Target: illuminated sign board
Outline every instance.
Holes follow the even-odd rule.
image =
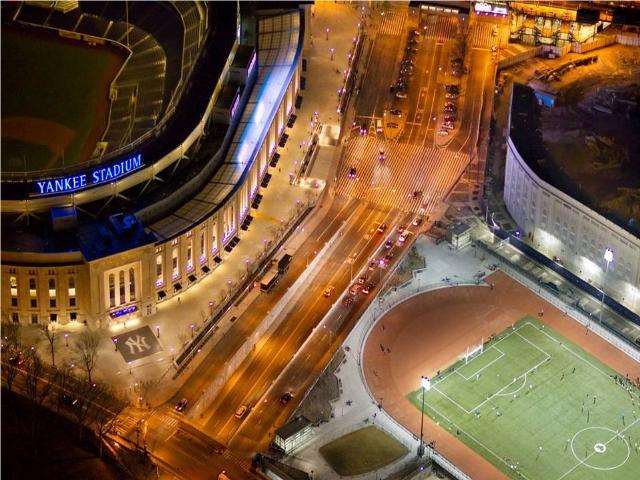
[[[507,16],[508,12],[506,7],[502,5],[497,5],[484,2],[476,2],[474,5],[474,9],[477,15]]]
[[[144,165],[141,153],[108,166],[97,167],[88,172],[70,176],[53,178],[35,181],[32,195],[37,196],[55,195],[75,192],[83,189],[113,181],[126,175],[140,168]]]

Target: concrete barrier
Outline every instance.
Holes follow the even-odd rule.
[[[571,45],[571,52],[578,53],[585,53],[590,51],[608,46],[616,42],[616,36],[603,36],[593,41],[585,43],[573,42]]]

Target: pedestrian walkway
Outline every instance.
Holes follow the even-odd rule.
[[[494,30],[494,24],[486,22],[475,22],[470,25],[471,31],[471,46],[475,48],[484,48],[489,49],[498,42],[497,36],[493,34]],[[497,26],[496,28],[496,34],[497,32]]]
[[[407,9],[394,8],[393,10],[380,12],[375,12],[374,15],[381,15],[382,18],[379,30],[380,35],[400,36],[404,34],[405,27],[407,19]]]
[[[403,211],[428,213],[439,204],[451,185],[451,180],[459,177],[468,162],[468,155],[461,153],[405,143],[386,142],[376,138],[356,136],[350,139],[344,151],[344,158],[338,173],[337,194],[370,201],[382,207],[396,209]],[[350,168],[355,168],[355,178],[350,178]]]
[[[422,30],[426,38],[434,38],[439,42],[451,39],[455,39],[458,33],[459,25],[459,17],[452,15],[436,15],[429,16],[427,21]]]
[[[147,397],[156,383],[169,381],[174,373],[173,360],[200,330],[210,314],[213,307],[223,303],[257,265],[261,257],[274,246],[292,223],[307,206],[316,202],[320,191],[311,184],[292,185],[289,180],[300,164],[305,146],[309,143],[312,129],[311,117],[316,111],[318,121],[333,128],[339,128],[335,94],[343,80],[341,74],[326,74],[346,67],[351,43],[344,40],[353,38],[357,29],[359,11],[347,5],[320,2],[314,6],[311,22],[311,39],[314,45],[307,45],[302,56],[307,60],[306,84],[301,93],[302,105],[296,112],[297,118],[292,128],[287,128],[288,141],[283,148],[278,148],[280,159],[277,165],[269,170],[272,175],[268,188],[263,191],[263,199],[258,210],[250,211],[254,219],[248,231],[239,232],[240,242],[231,252],[222,254],[222,263],[212,272],[183,293],[159,304],[156,314],[139,319],[125,320],[109,328],[100,329],[101,341],[94,378],[110,383],[114,389],[136,399],[153,400]],[[150,328],[160,344],[160,351],[142,359],[127,363],[115,348],[112,337],[145,326]],[[55,363],[76,363],[73,346],[84,326],[69,326],[59,329],[60,338]],[[23,339],[27,344],[36,345],[44,360],[50,359],[48,344],[39,329],[30,326],[23,329]],[[228,316],[218,323],[219,328],[196,359],[203,359],[207,350],[220,339],[231,324]],[[299,246],[310,231],[299,227],[291,241]],[[165,402],[179,386],[181,382],[171,382],[171,388],[157,392]],[[330,60],[329,43],[333,46],[335,59]],[[330,30],[329,40],[325,40],[327,26]],[[260,293],[254,290],[246,299]]]
[[[319,451],[322,446],[357,429],[373,424],[403,444],[410,451],[404,457],[390,465],[376,471],[376,478],[386,478],[390,475],[401,470],[415,461],[418,444],[418,439],[392,419],[384,410],[385,399],[372,399],[362,376],[360,351],[362,343],[372,323],[371,319],[382,311],[381,305],[390,303],[401,293],[392,291],[378,300],[373,301],[347,338],[342,346],[346,354],[345,360],[336,373],[340,383],[341,392],[339,398],[332,403],[333,418],[315,429],[312,439],[284,461],[307,472],[314,472],[313,479],[331,480],[351,477],[340,477],[323,458]],[[442,278],[447,277],[454,281],[472,280],[477,273],[490,273],[489,266],[492,260],[475,257],[471,248],[458,252],[452,250],[444,243],[436,246],[429,238],[421,237],[415,244],[418,253],[426,258],[427,268],[414,272],[413,279],[403,287],[407,290],[414,290],[432,284],[442,284]],[[364,475],[357,478],[368,478]]]

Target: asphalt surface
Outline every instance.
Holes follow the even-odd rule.
[[[267,448],[275,428],[283,424],[320,373],[375,293],[359,294],[356,303],[349,308],[339,305],[327,316],[333,305],[361,268],[367,266],[372,256],[378,259],[380,246],[389,234],[397,241],[393,226],[409,223],[417,215],[433,215],[468,164],[477,140],[485,92],[493,86],[490,50],[480,46],[469,50],[470,73],[464,79],[458,118],[459,128],[444,145],[436,141],[435,134],[444,101],[444,91],[452,46],[457,30],[458,17],[438,15],[423,37],[415,60],[416,66],[403,109],[408,117],[404,132],[396,140],[386,140],[374,130],[361,137],[354,131],[345,135],[345,150],[336,175],[334,195],[325,200],[332,202],[324,219],[296,254],[289,270],[271,293],[259,296],[194,371],[171,402],[186,398],[192,406],[207,388],[222,373],[225,364],[241,346],[305,268],[308,260],[345,224],[343,232],[320,267],[314,272],[304,291],[275,331],[260,342],[224,385],[213,402],[192,425],[187,425],[182,416],[172,411],[172,403],[153,412],[147,421],[147,442],[172,475],[185,478],[214,478],[224,467],[232,478],[251,478],[247,458],[253,453]],[[415,20],[403,8],[384,18],[374,20],[369,53],[365,58],[366,69],[355,104],[355,120],[381,118],[384,109],[396,104],[389,91],[389,85],[395,80],[404,51],[407,33]],[[367,275],[378,287],[389,269],[376,268]],[[233,415],[241,404],[250,408],[241,420]],[[295,397],[285,405],[281,405],[279,396],[288,391]],[[357,179],[348,178],[348,168],[358,163]],[[376,233],[376,226],[383,221],[390,226],[385,234]],[[330,298],[323,297],[323,292],[328,285],[336,287]],[[395,262],[409,245],[395,247]],[[380,149],[386,152],[383,160],[377,155]],[[229,449],[218,450],[224,443]]]

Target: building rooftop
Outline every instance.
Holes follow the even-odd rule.
[[[311,424],[310,420],[303,416],[299,416],[277,429],[275,434],[284,440],[294,435],[305,428]]]
[[[571,83],[566,90],[558,90],[558,101],[554,107],[546,108],[540,105],[531,87],[516,83],[513,88],[510,135],[520,154],[534,172],[546,182],[587,206],[636,236],[640,236],[640,140],[632,131],[640,131],[640,111],[638,107],[637,88],[635,100],[628,98],[627,86],[622,85],[617,89],[611,83],[597,89],[592,83],[588,89]],[[611,113],[596,110],[603,96],[617,99],[608,103]]]

